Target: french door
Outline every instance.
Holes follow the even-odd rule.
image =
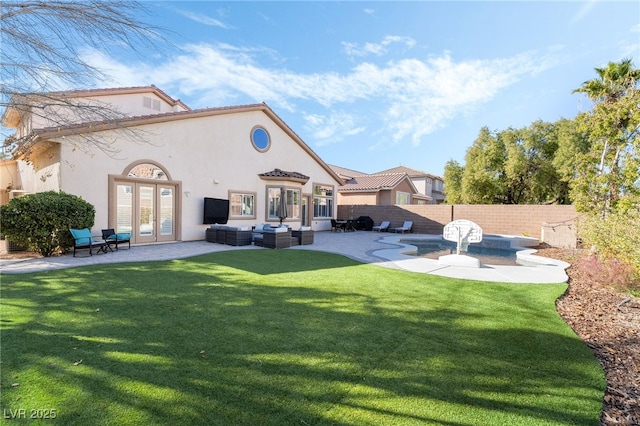
[[[176,185],[167,183],[116,182],[116,232],[131,232],[132,242],[139,243],[146,243],[176,240]]]
[[[302,203],[301,208],[301,226],[309,226],[310,224],[310,214],[309,210],[310,200],[310,196],[306,195],[303,195],[301,199]]]

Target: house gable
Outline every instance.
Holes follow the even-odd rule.
[[[295,205],[291,210],[296,215],[284,221],[291,226],[310,226],[315,230],[330,229],[330,219],[335,217],[336,191],[344,182],[266,103],[193,110],[154,87],[111,89],[70,92],[64,96],[76,95],[81,99],[106,101],[125,106],[132,100],[143,102],[144,97],[160,101],[162,112],[130,109],[130,114],[115,120],[95,120],[76,124],[39,127],[29,131],[30,139],[14,155],[22,167],[23,186],[27,192],[39,192],[44,185],[80,196],[96,207],[95,227],[127,228],[126,232],[140,232],[133,243],[151,242],[148,237],[184,240],[204,239],[202,212],[205,198],[227,199],[242,203],[229,218],[230,225],[245,227],[272,220],[273,188],[287,188]],[[163,180],[147,174],[131,173],[132,167],[139,164],[162,171]],[[114,151],[106,152],[97,144],[82,142],[105,141]],[[141,208],[145,209],[145,223],[141,222]],[[123,214],[132,220],[120,221]],[[164,106],[174,108],[162,113]],[[252,206],[248,215],[245,206]]]
[[[35,138],[29,145],[33,145],[48,140],[60,141],[64,137],[89,133],[103,132],[125,128],[155,125],[160,127],[164,124],[178,121],[220,116],[256,112],[262,112],[269,118],[301,148],[307,154],[311,157],[329,174],[336,184],[342,185],[342,179],[274,112],[265,103],[240,106],[212,108],[164,113],[124,118],[116,122],[95,122],[59,127],[51,127],[34,130]],[[26,155],[31,146],[25,146],[23,150],[18,153],[18,157]]]

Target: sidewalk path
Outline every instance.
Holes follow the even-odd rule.
[[[566,282],[568,278],[564,271],[569,264],[545,258],[538,258],[543,260],[539,266],[483,266],[479,268],[456,267],[438,265],[439,261],[402,254],[413,248],[398,242],[404,235],[361,231],[344,233],[326,232],[315,232],[313,245],[293,246],[286,250],[313,250],[340,254],[365,263],[373,263],[386,267],[450,277],[489,281],[517,283],[555,283]],[[179,259],[208,253],[232,250],[271,250],[260,247],[250,246],[233,246],[202,241],[193,241],[131,246],[130,250],[124,249],[104,254],[75,258],[70,254],[45,258],[41,257],[28,259],[0,260],[0,274],[10,274],[36,272],[90,265],[113,263]],[[411,239],[420,238],[421,234],[411,234]]]

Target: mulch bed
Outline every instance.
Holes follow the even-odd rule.
[[[640,425],[640,298],[632,297],[594,279],[579,265],[581,259],[588,255],[585,251],[548,248],[540,248],[539,255],[565,261],[573,265],[566,270],[569,277],[569,287],[563,296],[556,303],[558,312],[577,334],[591,349],[600,362],[605,372],[607,384],[600,421],[600,425],[615,425],[636,426]]]

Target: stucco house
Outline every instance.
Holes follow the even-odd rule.
[[[250,227],[259,223],[279,223],[278,207],[284,194],[288,215],[283,222],[293,228],[309,226],[314,230],[330,230],[330,219],[335,218],[336,190],[343,183],[340,178],[267,104],[258,104],[217,108],[193,109],[154,86],[73,91],[61,94],[68,99],[79,99],[89,105],[110,105],[122,115],[121,119],[96,121],[70,120],[73,124],[55,125],[44,115],[23,108],[7,107],[2,118],[4,126],[16,129],[16,138],[30,137],[10,160],[3,160],[2,187],[19,194],[53,190],[61,190],[81,197],[95,206],[96,211],[94,231],[104,228],[114,228],[119,232],[132,232],[132,243],[203,240],[208,224],[203,223],[205,198],[226,201],[229,226]],[[83,135],[104,142],[103,146],[82,143]],[[42,99],[35,95],[33,102]]]
[[[428,204],[438,204],[443,203],[445,198],[444,191],[444,181],[442,177],[404,166],[399,166],[392,168],[377,172],[376,174],[403,173],[407,174],[418,191],[419,194],[429,196],[430,200]]]
[[[338,188],[338,205],[397,205],[420,204],[429,204],[433,203],[432,197],[420,192],[410,177],[406,172],[396,172],[368,174],[338,166],[331,165],[332,169],[343,179],[343,185]]]

